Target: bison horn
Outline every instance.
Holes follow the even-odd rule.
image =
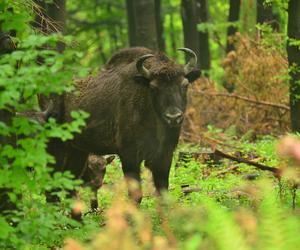
[[[188,63],[184,66],[184,70],[185,74],[188,74],[190,72],[196,67],[197,63],[197,56],[195,52],[190,49],[186,48],[179,48],[178,50],[182,51],[189,55],[191,57]]]
[[[151,57],[153,57],[155,56],[151,54],[147,54],[142,56],[137,60],[136,67],[139,73],[143,76],[148,79],[152,76],[151,75],[150,71],[146,68],[144,66],[144,64],[143,66],[145,60]]]

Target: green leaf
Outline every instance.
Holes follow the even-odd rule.
[[[13,227],[12,227],[6,222],[5,218],[0,216],[0,239],[4,240],[4,239],[8,238],[10,234],[14,231]]]

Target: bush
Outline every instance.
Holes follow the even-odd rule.
[[[54,161],[53,157],[47,154],[46,150],[49,139],[58,137],[64,140],[72,139],[74,133],[78,133],[84,125],[84,119],[88,116],[83,112],[73,112],[74,121],[69,124],[57,124],[55,120],[51,119],[43,125],[32,119],[14,115],[25,110],[38,110],[37,95],[42,94],[46,96],[53,93],[59,94],[72,90],[72,78],[75,72],[83,72],[70,62],[77,58],[76,52],[67,49],[63,55],[54,50],[58,41],[68,44],[70,39],[56,34],[45,36],[34,31],[30,25],[34,17],[32,1],[24,1],[22,5],[17,1],[9,0],[0,2],[0,22],[2,31],[9,33],[12,29],[17,33],[16,37],[10,37],[15,49],[0,57],[0,134],[1,138],[0,153],[0,186],[1,190],[2,210],[8,205],[7,195],[12,207],[17,208],[13,210],[2,211],[0,215],[0,249],[43,249],[52,244],[59,244],[62,240],[64,228],[70,226],[78,226],[75,222],[69,219],[66,212],[70,209],[71,201],[65,198],[67,190],[75,189],[80,182],[74,179],[72,175],[68,172],[57,174],[53,174],[50,166]],[[58,194],[63,202],[59,205],[46,203],[45,193],[53,189],[60,190]],[[42,65],[37,62],[39,57],[45,61]]]
[[[193,88],[189,91],[190,105],[187,112],[188,118],[185,125],[186,139],[190,140],[197,141],[197,135],[205,130],[209,124],[221,129],[234,129],[236,133],[240,136],[251,132],[253,140],[257,135],[276,134],[283,134],[290,129],[288,89],[288,64],[286,54],[283,48],[277,45],[283,43],[281,36],[277,34],[266,34],[262,37],[258,37],[255,41],[249,37],[237,34],[234,38],[236,50],[229,53],[222,61],[222,66],[224,69],[224,85],[229,89],[231,88],[233,92],[229,93],[226,89],[214,82],[206,78],[202,78],[194,84]]]

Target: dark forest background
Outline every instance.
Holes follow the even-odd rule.
[[[283,80],[284,76],[288,76],[287,64],[299,63],[299,52],[294,46],[290,46],[288,59],[286,50],[287,42],[286,38],[289,31],[290,37],[299,37],[297,27],[299,27],[297,12],[298,4],[291,1],[289,8],[288,1],[268,1],[258,0],[238,1],[177,0],[156,1],[152,0],[128,1],[87,1],[80,4],[71,0],[58,0],[51,3],[44,1],[36,1],[40,16],[35,19],[34,26],[46,33],[61,32],[65,35],[72,35],[75,39],[71,45],[80,53],[82,67],[88,67],[90,72],[96,73],[102,65],[106,63],[113,53],[122,48],[131,46],[144,46],[157,51],[163,51],[180,62],[184,63],[184,58],[177,52],[177,48],[184,47],[190,48],[195,51],[198,56],[198,65],[207,81],[210,88],[223,88],[226,93],[234,92],[239,96],[230,98],[257,100],[268,102],[276,109],[276,104],[290,106],[292,112],[287,114],[272,114],[290,109],[280,108],[271,114],[259,114],[251,109],[243,111],[253,117],[242,133],[248,131],[250,126],[260,124],[271,129],[258,129],[260,133],[278,132],[287,131],[292,127],[295,132],[299,130],[298,112],[299,108],[297,98],[292,98],[299,92],[296,82],[299,75],[290,72],[290,76],[295,79],[291,81],[291,85],[296,86],[291,88],[291,102],[289,102],[288,79]],[[201,118],[195,118],[197,127],[204,127],[209,123],[225,128],[228,124],[217,124],[221,120],[225,120],[217,116],[216,123],[212,121],[210,116],[198,114]],[[248,46],[250,50],[258,49],[247,54],[239,55],[241,46]],[[272,87],[277,98],[275,104],[272,95],[267,95],[268,87]],[[268,57],[269,61],[264,59],[269,49],[273,49],[273,58]],[[238,120],[231,123],[238,127],[245,127],[245,124],[237,124]],[[238,119],[249,119],[235,114]],[[216,110],[207,111],[215,114]],[[201,89],[205,84],[199,83]],[[254,81],[250,75],[255,75]],[[261,116],[267,117],[267,122]],[[276,80],[274,74],[279,78]]]

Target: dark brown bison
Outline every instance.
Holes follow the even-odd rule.
[[[71,141],[65,144],[54,142],[50,147],[57,160],[57,165],[69,170],[78,178],[86,162],[89,153],[100,155],[109,154],[118,154],[122,163],[122,168],[126,179],[133,179],[140,182],[140,165],[144,160],[146,166],[151,170],[155,186],[158,192],[168,188],[168,180],[173,152],[178,142],[182,122],[187,103],[187,89],[190,83],[200,76],[200,71],[195,69],[197,58],[194,52],[185,48],[179,49],[190,56],[190,60],[187,65],[179,65],[162,53],[155,53],[147,48],[137,47],[122,50],[114,54],[97,77],[91,77],[82,81],[78,81],[76,85],[79,95],[67,94],[64,98],[64,108],[61,121],[66,122],[71,121],[70,111],[80,109],[90,113],[85,129]],[[140,200],[142,192],[138,192],[135,200]],[[89,175],[83,175],[82,179],[89,181]]]

